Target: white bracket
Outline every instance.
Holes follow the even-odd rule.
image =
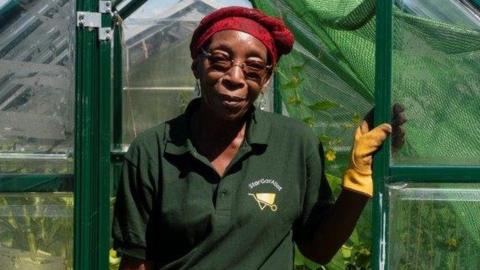
[[[113,30],[109,27],[102,27],[102,14],[109,14],[113,15],[112,10],[112,5],[111,1],[99,1],[99,12],[77,11],[77,27],[85,27],[91,31],[98,28],[98,34],[99,40],[111,40],[112,36],[112,32]]]
[[[101,15],[100,13],[92,12],[79,11],[78,13],[77,11],[77,26],[80,27],[96,28],[100,28],[101,26]]]
[[[112,38],[112,29],[108,27],[102,27],[100,28],[99,29],[99,40],[111,40]]]
[[[108,13],[112,14],[112,5],[111,1],[100,1],[99,4],[99,12],[102,13]]]

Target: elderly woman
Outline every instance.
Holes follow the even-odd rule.
[[[192,101],[183,115],[144,132],[136,138],[125,158],[122,180],[116,202],[113,232],[116,248],[123,256],[121,269],[293,269],[294,243],[307,258],[326,264],[349,236],[365,204],[372,195],[372,154],[382,143],[391,130],[390,124],[383,124],[370,131],[365,121],[356,131],[351,163],[343,178],[343,189],[337,200],[333,200],[331,191],[324,174],[323,153],[316,137],[308,127],[298,121],[259,110],[252,104],[264,92],[280,56],[289,52],[293,44],[293,36],[280,19],[269,17],[257,10],[239,7],[230,7],[218,10],[205,17],[195,31],[191,43],[192,69],[201,89],[201,98]]]

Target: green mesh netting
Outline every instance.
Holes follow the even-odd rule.
[[[373,105],[375,58],[375,0],[274,0],[268,1],[254,0],[256,7],[283,19],[295,34],[296,42],[293,53],[281,59],[276,77],[287,112],[290,116],[301,119],[314,128],[326,149],[327,169],[330,174],[339,177],[346,163],[354,127]],[[443,23],[436,19],[422,18],[394,7],[393,26],[393,63],[392,102],[399,102],[406,107],[405,115],[409,121],[404,125],[406,132],[406,145],[391,159],[394,164],[417,165],[480,165],[480,133],[476,132],[480,124],[480,94],[479,85],[480,36],[479,29],[470,29],[465,26]],[[354,236],[329,267],[333,269],[343,269],[347,263],[368,268],[368,246],[370,242],[368,228],[369,218],[365,215],[359,225],[364,229],[357,229]],[[466,234],[464,245],[480,248],[480,227],[472,217],[480,214],[480,205],[466,203],[447,203],[450,214],[458,220]],[[434,250],[441,256],[453,256],[461,260],[465,255],[446,254],[452,250],[440,248]],[[450,269],[439,261],[436,269]],[[428,220],[430,214],[422,215],[417,217]]]

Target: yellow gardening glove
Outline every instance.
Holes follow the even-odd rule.
[[[391,132],[392,128],[389,124],[384,123],[371,130],[370,131],[366,121],[363,121],[361,125],[357,129],[355,133],[354,142],[351,154],[351,160],[343,178],[342,186],[346,189],[363,194],[371,198],[373,194],[372,165],[372,156],[375,151],[378,150],[386,138]]]

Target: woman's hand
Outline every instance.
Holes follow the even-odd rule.
[[[373,153],[379,149],[388,135],[392,132],[392,128],[390,124],[384,123],[369,131],[369,125],[367,121],[363,121],[361,125],[357,129],[355,133],[354,142],[351,154],[351,161],[344,175],[342,184],[343,188],[356,192],[361,193],[371,198],[373,194],[372,167]]]
[[[405,131],[402,126],[407,120],[404,114],[404,110],[405,110],[404,106],[398,103],[395,103],[392,108],[392,117],[391,121],[392,131],[392,135],[391,142],[392,152],[396,152],[402,147],[405,142]],[[374,126],[373,121],[374,123],[374,107],[367,114],[364,119],[368,124],[369,129],[372,129]]]
[[[391,137],[392,145],[392,152],[396,152],[404,145],[405,141],[405,131],[403,127],[402,126],[407,120],[403,112],[405,110],[404,106],[398,103],[397,103],[393,105],[392,114],[392,123],[391,121],[392,129],[392,139]]]
[[[400,104],[396,103],[392,109],[392,120],[391,125],[386,123],[382,124],[377,127],[372,129],[373,125],[373,109],[367,114],[362,124],[356,129],[350,164],[345,173],[342,186],[347,189],[352,191],[361,193],[371,198],[373,194],[372,167],[373,155],[381,146],[388,135],[392,132],[392,151],[396,152],[402,147],[405,141],[405,132],[402,126],[407,120],[403,113],[405,108]]]

